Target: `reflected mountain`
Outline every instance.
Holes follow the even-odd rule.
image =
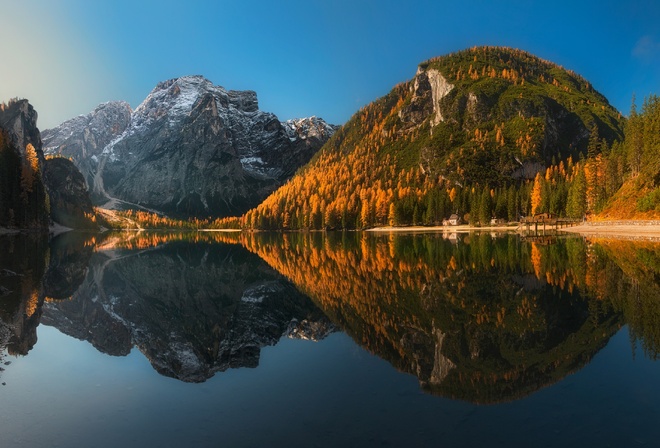
[[[416,375],[424,389],[435,394],[480,403],[492,403],[516,399],[556,382],[587,364],[625,322],[610,301],[600,300],[590,293],[587,283],[588,246],[581,239],[560,239],[548,245],[524,241],[514,234],[493,239],[488,233],[464,236],[421,235],[309,234],[243,234],[241,242],[288,278],[358,343],[401,370]]]
[[[261,347],[276,344],[282,336],[321,339],[335,328],[315,306],[291,284],[257,257],[239,246],[191,240],[184,235],[146,234],[139,236],[127,234],[106,236],[94,242],[95,251],[72,249],[52,264],[47,277],[47,290],[51,293],[43,308],[42,322],[76,338],[88,341],[101,352],[119,356],[128,354],[133,346],[138,347],[159,373],[185,381],[199,382],[229,368],[258,366]]]

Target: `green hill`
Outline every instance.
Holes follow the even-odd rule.
[[[275,192],[258,207],[244,215],[243,226],[260,228],[358,228],[387,224],[434,224],[454,212],[474,216],[483,207],[482,220],[497,213],[512,216],[532,212],[530,179],[555,162],[566,161],[567,170],[579,155],[586,154],[590,139],[594,134],[608,144],[623,138],[622,116],[583,77],[523,51],[497,47],[477,47],[430,60],[419,65],[416,76],[410,81],[395,86],[390,93],[358,111],[296,176]],[[558,201],[566,201],[566,191]]]

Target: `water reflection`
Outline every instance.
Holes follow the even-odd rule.
[[[580,239],[564,239],[548,245],[522,241],[514,235],[495,238],[485,234],[446,239],[439,235],[403,235],[373,236],[358,234],[293,234],[282,236],[244,235],[241,242],[290,279],[317,303],[330,318],[362,345],[402,370],[416,375],[425,389],[435,394],[482,403],[490,403],[518,398],[560,379],[587,363],[620,327],[624,321],[610,303],[592,298],[585,286],[586,246]]]
[[[33,347],[37,340],[36,331],[41,315],[41,305],[43,301],[42,280],[48,261],[48,241],[44,235],[9,235],[0,237],[0,350],[0,361],[3,361],[5,352],[14,355],[25,355]]]
[[[37,246],[33,239],[19,236],[0,240],[11,247],[1,261],[0,268],[11,274],[2,284],[7,290],[2,299],[3,309],[2,320],[13,333],[11,340],[5,341],[10,353],[26,354],[36,340],[36,327],[39,322],[56,327],[65,334],[88,341],[101,352],[118,356],[127,355],[134,346],[140,349],[159,373],[189,382],[200,382],[227,368],[257,367],[261,347],[274,344],[283,336],[314,339],[322,338],[335,329],[325,316],[286,280],[256,256],[235,245],[228,245],[186,235],[142,234],[99,235],[67,233],[53,239],[49,257],[47,245]],[[24,260],[22,266],[11,260]],[[34,266],[25,265],[29,260]]]
[[[257,367],[261,348],[287,336],[321,339],[338,326],[358,343],[402,371],[416,375],[425,391],[482,404],[518,399],[559,380],[584,366],[626,322],[629,326],[632,344],[641,344],[648,356],[655,359],[660,349],[660,253],[658,244],[569,238],[525,240],[515,235],[378,235],[362,233],[225,234],[219,233],[168,234],[143,232],[138,234],[83,235],[71,233],[55,238],[48,247],[43,240],[21,237],[1,238],[0,277],[3,328],[9,332],[4,343],[14,352],[26,354],[37,338],[34,329],[41,322],[91,344],[102,352],[121,357],[137,346],[160,374],[197,383],[231,367]]]

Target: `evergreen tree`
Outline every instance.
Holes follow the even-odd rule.
[[[517,191],[515,187],[511,185],[508,190],[507,195],[507,215],[509,221],[518,221],[517,198]]]
[[[583,169],[579,168],[568,192],[567,205],[567,215],[572,218],[582,218],[586,212],[586,194],[587,190],[586,179]]]
[[[470,225],[476,225],[480,222],[479,218],[480,210],[480,195],[473,191],[470,195],[471,200],[470,201]]]
[[[590,133],[587,150],[587,154],[588,158],[593,159],[599,154],[600,150],[600,142],[598,128],[597,123],[593,122],[590,129]]]
[[[479,205],[479,220],[482,226],[485,226],[490,224],[492,213],[492,200],[489,187],[484,187],[480,198]]]
[[[627,156],[628,165],[634,177],[638,175],[641,168],[643,149],[643,130],[640,118],[637,113],[635,101],[635,97],[633,94],[629,118],[626,123],[625,132],[625,149]]]
[[[494,215],[498,218],[507,218],[508,216],[507,206],[508,196],[506,188],[502,188],[497,191],[495,199]]]

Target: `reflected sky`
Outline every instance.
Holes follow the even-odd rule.
[[[466,446],[612,446],[630,446],[631,442],[651,444],[660,434],[656,424],[660,386],[650,378],[658,375],[658,365],[639,354],[635,363],[621,361],[632,358],[626,330],[620,331],[586,368],[559,383],[522,400],[494,406],[480,406],[423,394],[413,376],[400,374],[386,362],[358,347],[346,334],[334,334],[319,343],[289,339],[263,350],[260,368],[230,370],[201,384],[189,384],[158,375],[137,350],[122,358],[106,357],[85,343],[65,336],[50,327],[39,327],[39,343],[28,356],[17,358],[3,377],[3,431],[0,437],[3,446],[261,446]]]

